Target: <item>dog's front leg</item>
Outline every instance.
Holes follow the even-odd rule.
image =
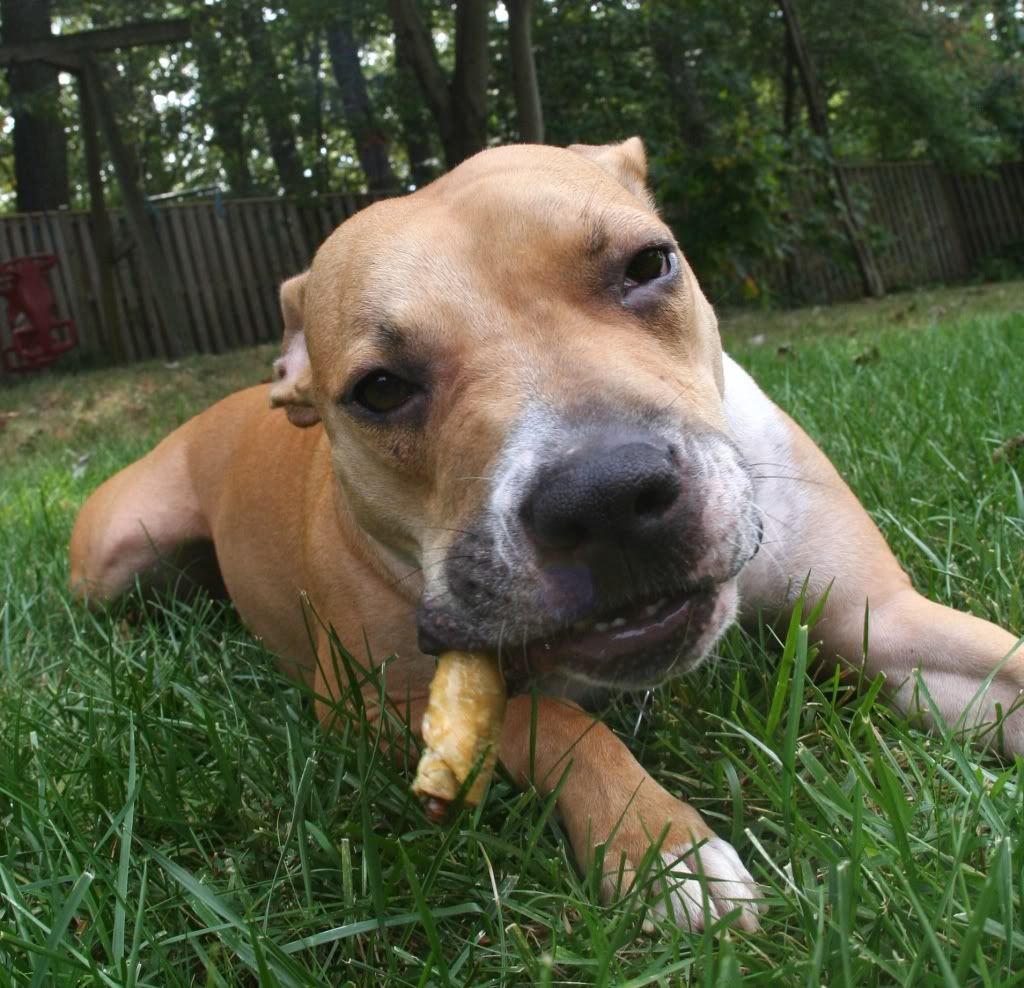
[[[849,587],[826,605],[824,617],[812,634],[821,639],[825,655],[863,662],[868,675],[884,673],[891,693],[902,710],[919,710],[930,724],[933,720],[933,704],[947,724],[955,728],[974,728],[999,724],[999,746],[1009,753],[1024,753],[1024,646],[1011,634],[989,622],[928,600],[912,588],[908,583],[881,594],[864,585],[860,593],[851,593]],[[867,622],[867,649],[864,653],[865,607]]]
[[[801,586],[805,586],[809,607],[828,593],[821,619],[811,633],[820,641],[823,662],[840,661],[864,668],[869,676],[884,673],[890,693],[903,710],[919,709],[931,723],[933,703],[949,726],[975,727],[997,721],[998,714],[1020,706],[1024,680],[1024,649],[1015,636],[991,623],[926,599],[913,588],[874,522],[822,452],[799,426],[772,404],[745,373],[729,363],[730,421],[754,475],[757,506],[764,520],[764,549],[741,573],[740,587],[744,616],[752,619],[758,611],[781,615],[784,627]],[[1010,753],[1024,753],[1024,709],[1019,709],[1001,724],[1003,747]],[[919,683],[927,690],[931,701],[921,695]]]
[[[659,847],[652,874],[659,877],[653,888],[653,910],[665,916],[670,910],[678,924],[695,931],[738,908],[735,924],[748,931],[758,929],[758,887],[729,843],[715,836],[696,810],[668,793],[642,767],[609,728],[575,706],[556,699],[519,696],[510,701],[501,742],[501,760],[516,782],[547,795],[558,789],[558,807],[580,867],[586,871],[601,859],[601,889],[606,901],[627,892],[635,872],[653,845]]]

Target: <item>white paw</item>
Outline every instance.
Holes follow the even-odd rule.
[[[671,917],[680,927],[696,932],[738,908],[740,913],[732,920],[733,925],[748,932],[759,930],[760,892],[758,885],[744,866],[734,848],[722,838],[713,837],[697,846],[689,842],[661,852],[665,867],[652,887],[652,909],[659,917]]]

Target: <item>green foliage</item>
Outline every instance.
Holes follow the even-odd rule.
[[[696,156],[674,141],[662,149],[653,145],[652,180],[660,201],[665,203],[666,218],[676,232],[682,247],[712,297],[719,303],[754,299],[761,293],[757,268],[767,260],[783,261],[789,247],[799,239],[802,231],[788,215],[787,170],[779,152],[779,137],[769,132],[750,129],[746,134],[736,134],[730,147],[717,154],[711,148]]]
[[[783,26],[777,6],[761,1],[724,5],[705,0],[655,0],[639,5],[553,0],[538,19],[535,37],[549,137],[556,143],[611,140],[634,132],[643,135],[651,153],[652,181],[659,202],[713,299],[730,302],[761,298],[766,267],[783,262],[796,244],[815,244],[827,255],[844,257],[849,249],[837,229],[820,144],[807,127],[798,78],[787,66]],[[868,0],[866,4],[814,0],[800,5],[805,35],[828,102],[836,152],[842,158],[865,161],[927,157],[951,168],[972,168],[1019,153],[1020,104],[1014,102],[1021,68],[1019,51],[1007,55],[984,26],[984,10]],[[657,53],[660,40],[688,67],[688,82],[681,88]],[[787,112],[787,73],[791,109]]]
[[[950,10],[931,5],[868,0],[857,4],[809,4],[805,26],[812,32],[821,61],[827,72],[827,82],[839,126],[837,153],[847,157],[895,159],[926,158],[954,168],[975,168],[1009,149],[1004,134],[977,113],[989,80],[982,73],[993,70],[992,57],[996,53],[990,39],[980,39],[970,24],[964,25]],[[970,63],[988,56],[989,66]]]
[[[656,193],[715,298],[728,301],[760,296],[765,266],[783,261],[795,243],[815,238],[830,252],[846,250],[832,233],[834,208],[820,172],[824,160],[806,124],[803,93],[787,54],[781,12],[772,0],[745,0],[725,5],[708,0],[534,0],[534,41],[548,141],[605,143],[641,133],[650,147]],[[308,0],[267,5],[254,0],[60,0],[53,5],[60,33],[183,15],[192,19],[193,40],[182,45],[133,48],[103,56],[126,137],[141,159],[144,189],[151,195],[218,184],[233,195],[322,192],[356,188],[364,182],[341,96],[327,57],[325,32],[342,17],[353,26],[370,101],[400,181],[421,185],[440,170],[442,158],[436,127],[414,78],[397,65],[388,6],[371,0],[344,0],[331,6]],[[827,101],[835,153],[848,161],[926,158],[955,169],[976,169],[1024,151],[1024,16],[1013,0],[935,5],[905,0],[800,0],[805,39]],[[489,132],[494,143],[518,139],[504,9],[495,5],[488,37],[491,70]],[[444,0],[421,0],[420,11],[432,28],[441,66],[450,77],[455,61],[453,4]],[[67,84],[62,95],[77,206],[87,200],[75,85]],[[0,202],[12,203],[11,173],[0,166]],[[10,125],[0,131],[0,160],[10,148]]]

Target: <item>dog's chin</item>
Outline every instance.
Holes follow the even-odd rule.
[[[584,686],[618,690],[647,688],[696,668],[735,617],[738,599],[735,579],[723,584],[664,596],[575,623],[565,631],[528,642],[525,648],[502,649],[501,658],[510,687],[521,687],[530,683],[574,682]]]

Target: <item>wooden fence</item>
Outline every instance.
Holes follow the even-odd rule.
[[[128,359],[173,358],[189,352],[214,352],[281,339],[281,324],[277,291],[282,280],[308,267],[316,248],[339,223],[374,199],[365,195],[332,195],[305,202],[282,199],[243,199],[154,206],[152,220],[168,265],[166,277],[180,297],[189,324],[169,327],[159,318],[153,297],[144,288],[146,283],[137,248],[123,212],[111,211],[114,240],[114,280],[120,333]],[[47,213],[24,213],[0,217],[0,260],[35,253],[51,253],[59,256],[59,265],[49,275],[59,314],[74,318],[83,346],[97,345],[100,339],[101,291],[99,261],[89,213],[62,211]]]
[[[1013,248],[1024,252],[1024,162],[1001,164],[988,173],[971,175],[945,173],[931,163],[917,162],[851,166],[845,169],[856,199],[864,205],[863,216],[887,290],[961,279],[975,271],[981,260]],[[858,298],[863,294],[861,279],[837,228],[831,249],[804,244],[793,256],[791,274],[798,297],[806,301],[827,302]],[[768,273],[768,283],[782,291],[783,273],[777,270]]]
[[[361,195],[331,195],[307,201],[264,199],[211,201],[153,206],[152,220],[167,260],[167,279],[181,298],[188,325],[166,326],[145,286],[134,239],[122,212],[111,212],[114,235],[114,280],[121,338],[128,359],[173,358],[188,352],[216,352],[281,338],[277,291],[281,281],[307,267],[317,247],[338,224],[376,197]],[[958,279],[970,273],[983,258],[1024,242],[1024,163],[1005,164],[984,175],[949,175],[926,162],[848,167],[851,183],[866,207],[866,219],[876,241],[879,263],[887,288]],[[32,253],[54,253],[60,264],[50,275],[59,314],[75,319],[84,346],[99,345],[101,284],[98,258],[89,213],[63,212],[0,216],[0,260]],[[824,302],[860,296],[860,280],[851,262],[844,261],[841,241],[838,250],[801,246],[792,259],[789,274],[804,299]],[[777,269],[766,274],[769,283],[782,292],[785,274]]]

